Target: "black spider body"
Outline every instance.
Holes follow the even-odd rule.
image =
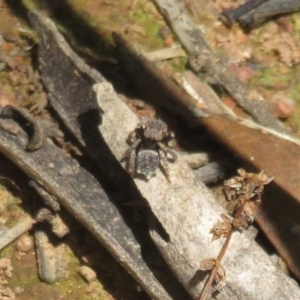
[[[156,175],[156,169],[160,166],[165,174],[169,177],[168,166],[168,160],[174,161],[178,158],[174,151],[170,149],[167,145],[168,140],[172,137],[168,130],[167,125],[161,121],[157,120],[150,120],[139,125],[129,136],[128,142],[131,146],[126,152],[125,156],[128,158],[127,167],[128,172],[133,176],[138,175],[148,180]]]

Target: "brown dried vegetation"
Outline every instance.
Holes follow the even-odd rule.
[[[212,241],[224,237],[225,241],[221,249],[217,258],[207,258],[203,260],[199,268],[200,270],[205,271],[211,270],[211,272],[199,299],[204,300],[209,296],[212,284],[215,283],[216,290],[221,290],[226,284],[226,274],[224,269],[221,264],[221,261],[225,253],[232,235],[235,230],[246,228],[251,225],[255,217],[258,208],[261,202],[261,197],[263,192],[264,186],[270,182],[274,178],[270,178],[262,171],[258,174],[252,173],[248,173],[243,169],[238,169],[238,175],[226,181],[223,189],[228,201],[234,201],[234,212],[232,218],[224,214],[221,215],[222,220],[215,225],[211,231],[213,235]]]

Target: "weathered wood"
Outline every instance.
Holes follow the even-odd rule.
[[[101,74],[90,68],[73,52],[58,31],[53,22],[37,13],[31,13],[30,18],[41,39],[39,45],[40,67],[44,84],[48,91],[48,96],[51,104],[68,129],[72,132],[75,137],[105,172],[108,179],[114,179],[122,194],[122,201],[137,200],[141,197],[136,191],[129,175],[122,168],[104,141],[97,128],[101,120],[100,114],[107,114],[98,107],[95,94],[91,85],[97,82],[106,82]],[[111,199],[104,195],[101,201],[101,206],[98,207],[98,200],[101,196],[91,195],[93,188],[87,185],[82,178],[77,182],[73,184],[76,189],[83,189],[82,192],[87,193],[91,201],[92,208],[86,203],[84,208],[94,210],[93,215],[97,215],[97,219],[91,219],[92,223],[97,220],[97,230],[87,223],[90,217],[88,216],[79,219],[115,257],[137,281],[146,292],[154,299],[183,299],[187,296],[184,291],[176,281],[161,286],[150,268],[151,263],[145,260],[141,253],[141,244],[137,240],[137,236],[141,237],[140,230],[129,225],[130,221],[119,213],[122,207],[116,207]],[[60,203],[68,208],[69,205],[65,203],[63,199],[57,198]],[[142,240],[147,241],[146,231]],[[76,211],[72,210],[72,214],[77,216]],[[173,286],[168,288],[168,284]]]
[[[136,52],[119,36],[116,40],[119,57],[128,75],[146,99],[182,119],[189,124],[192,120],[193,124],[197,123],[205,126],[213,136],[249,165],[258,170],[264,170],[270,177],[274,177],[274,182],[286,194],[282,197],[273,197],[262,204],[264,213],[258,219],[260,225],[295,275],[300,279],[300,262],[298,254],[300,247],[294,243],[295,237],[291,224],[298,224],[300,210],[299,206],[300,200],[300,160],[300,140],[295,138],[261,126],[249,120],[243,119],[237,117],[212,114],[204,118],[202,109],[195,100],[186,94],[171,80],[162,74],[158,68]],[[174,101],[177,105],[173,105]]]
[[[167,240],[159,234],[155,223],[151,233],[156,244],[173,271],[192,297],[197,298],[203,286],[203,275],[198,271],[201,261],[208,257],[215,257],[223,241],[212,242],[210,232],[214,224],[220,220],[220,214],[225,211],[216,203],[212,195],[205,185],[196,180],[190,168],[179,158],[177,162],[170,165],[170,183],[159,170],[157,176],[146,182],[139,179],[134,179],[137,187],[150,206],[160,224],[162,225],[167,235]],[[300,296],[300,291],[293,281],[277,270],[263,250],[245,233],[234,233],[228,252],[224,260],[224,265],[227,272],[228,284],[216,298],[221,299],[269,299],[273,297],[278,298],[283,294],[290,299],[295,299]],[[106,83],[101,83],[94,86],[97,93],[99,105],[106,112],[103,116],[102,123],[99,128],[105,140],[110,146],[116,157],[121,161],[124,151],[128,146],[126,142],[128,135],[137,125],[139,121],[113,91],[112,86]],[[122,126],[122,132],[116,129]]]

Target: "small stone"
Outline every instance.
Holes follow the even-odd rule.
[[[271,104],[271,108],[274,113],[278,118],[285,119],[290,118],[295,112],[295,102],[291,99],[286,96],[282,93],[278,93],[272,96],[270,104]]]
[[[167,47],[172,47],[174,44],[174,40],[172,36],[167,37],[164,41],[164,45]]]
[[[79,273],[87,282],[91,282],[97,278],[96,272],[89,267],[87,266],[82,266],[81,268],[80,266]]]
[[[48,166],[48,168],[53,169],[55,168],[55,165],[53,163],[49,163]]]
[[[247,65],[246,64],[242,65],[239,65],[231,63],[229,66],[229,67],[239,78],[242,82],[247,83],[256,75],[256,72]]]
[[[20,252],[27,253],[31,250],[33,246],[33,242],[32,238],[26,235],[24,235],[19,238],[16,244],[16,249]]]
[[[17,295],[21,295],[24,291],[24,288],[20,286],[17,286],[13,288],[13,292]]]
[[[232,109],[236,107],[237,106],[236,102],[231,98],[227,97],[226,98],[222,98],[224,99],[222,100],[224,104],[225,105],[229,108]]]

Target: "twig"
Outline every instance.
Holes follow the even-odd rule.
[[[248,227],[253,221],[261,201],[261,197],[264,186],[269,183],[274,178],[268,178],[263,171],[258,174],[248,173],[242,169],[238,170],[239,175],[225,182],[224,192],[228,191],[228,200],[235,200],[235,210],[234,217],[231,221],[226,215],[221,215],[223,221],[215,225],[211,232],[213,233],[213,240],[220,238],[221,236],[225,236],[225,241],[216,259],[205,259],[201,264],[200,269],[205,270],[211,269],[211,272],[200,296],[199,300],[205,300],[209,296],[212,285],[214,281],[218,282],[217,287],[219,289],[225,286],[226,282],[226,275],[221,265],[221,261],[225,254],[232,236],[233,232],[242,227]]]
[[[252,96],[249,90],[228,67],[226,60],[215,55],[203,37],[201,31],[195,26],[190,18],[185,12],[186,9],[183,2],[178,0],[156,0],[154,1],[166,19],[177,36],[179,40],[190,56],[190,65],[194,72],[198,73],[200,72],[204,73],[207,79],[224,87],[240,106],[251,115],[258,123],[281,132],[286,132],[286,130],[282,124],[276,119],[270,111],[267,104],[262,97],[256,97]]]
[[[210,274],[206,282],[203,290],[200,296],[199,300],[205,300],[209,296],[211,287],[216,277],[219,267],[227,249],[234,230],[230,230],[226,235],[225,237],[225,241],[216,260],[216,261],[215,265]],[[238,210],[235,215],[235,218],[239,218],[242,214],[244,209],[244,205],[238,209]]]
[[[224,104],[211,87],[205,82],[200,81],[198,77],[193,72],[189,71],[185,71],[182,73],[175,73],[172,77],[175,82],[184,90],[185,90],[187,94],[197,102],[204,105],[208,111],[212,114],[218,114],[227,115],[232,117],[236,117],[232,110],[231,110],[226,106]]]
[[[186,56],[186,54],[184,50],[179,46],[175,46],[177,47],[169,48],[165,48],[158,50],[150,52],[144,52],[143,55],[148,59],[151,61],[155,61],[164,60],[170,59],[178,57],[182,57]]]
[[[0,250],[1,250],[11,243],[20,236],[29,230],[30,230],[35,221],[34,221],[32,217],[26,214],[26,215],[21,218],[12,228],[10,228],[2,234],[1,233],[0,244]]]

